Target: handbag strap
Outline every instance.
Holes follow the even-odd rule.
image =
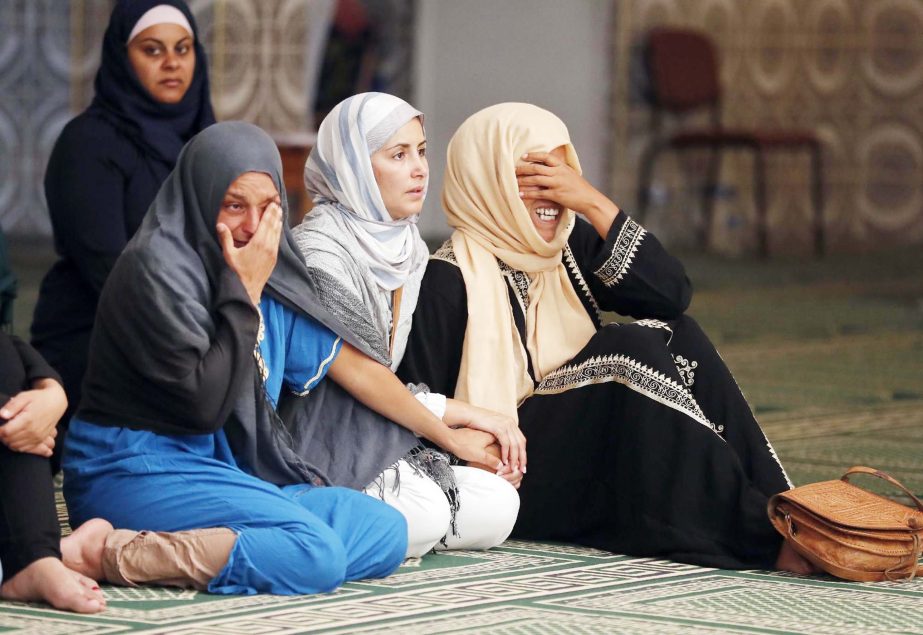
[[[841,477],[841,481],[848,482],[850,474],[869,474],[880,478],[897,487],[905,493],[909,498],[913,500],[919,510],[923,513],[923,502],[901,483],[889,475],[879,470],[863,466],[853,466],[847,470],[845,474]]]

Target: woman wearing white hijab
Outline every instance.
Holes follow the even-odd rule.
[[[681,264],[652,236],[580,176],[580,165],[565,124],[552,113],[528,104],[507,103],[485,108],[464,122],[450,141],[442,205],[455,234],[433,255],[424,277],[414,325],[399,374],[405,381],[423,381],[434,389],[517,418],[529,441],[530,471],[520,487],[521,509],[513,535],[520,538],[562,540],[631,555],[657,557],[721,568],[777,568],[806,573],[811,569],[777,536],[765,513],[768,496],[792,486],[726,366],[698,325],[685,314],[693,290]],[[601,311],[613,311],[640,319],[631,324],[602,324]]]
[[[428,174],[422,113],[395,96],[367,92],[342,101],[321,123],[316,144],[305,166],[305,183],[316,205],[293,232],[324,306],[368,345],[377,361],[396,369],[403,355],[428,254],[416,226],[426,192]],[[449,456],[421,444],[417,438],[385,420],[368,433],[354,433],[348,438],[307,445],[336,448],[327,474],[340,474],[333,482],[358,487],[398,508],[408,520],[409,555],[421,555],[433,548],[491,548],[507,538],[518,512],[518,497],[513,487],[501,477],[473,467],[449,466]],[[425,387],[415,387],[418,398],[449,426],[469,426],[458,433],[482,436],[484,445],[495,445],[506,466],[501,470],[510,481],[517,483],[526,464],[524,439],[511,419],[430,393]],[[323,437],[346,427],[340,422],[357,418],[338,417],[331,421],[330,406],[324,424],[311,428]],[[313,454],[307,458],[313,463],[323,459]]]

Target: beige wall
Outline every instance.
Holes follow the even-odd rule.
[[[828,232],[832,249],[843,251],[923,241],[923,0],[619,0],[615,26],[616,65],[612,109],[614,155],[611,188],[633,202],[638,160],[648,138],[649,109],[637,95],[639,83],[633,79],[644,34],[654,25],[681,25],[704,29],[717,41],[722,59],[721,74],[725,91],[724,120],[728,125],[795,126],[815,129],[825,143]],[[769,194],[772,251],[807,254],[810,207],[807,187],[808,161],[783,155],[770,163]],[[751,252],[754,244],[748,158],[742,154],[726,159],[721,182],[738,190],[719,204],[713,235],[720,251]],[[655,195],[660,205],[652,207],[647,226],[677,243],[688,239],[688,226],[698,213],[695,192],[685,187],[685,172],[697,177],[695,161],[685,166],[670,158],[659,165]]]
[[[588,179],[605,188],[608,168],[609,141],[607,125],[611,97],[610,40],[613,1],[609,0],[421,0],[418,5],[415,53],[415,105],[426,114],[431,183],[420,227],[424,237],[435,240],[449,234],[439,202],[447,143],[458,126],[480,108],[506,101],[531,102],[555,112],[567,125]]]

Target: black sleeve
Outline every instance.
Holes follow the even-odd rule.
[[[91,356],[79,416],[91,422],[148,429],[169,434],[210,434],[221,428],[229,417],[241,392],[247,389],[255,371],[254,351],[259,327],[259,313],[250,301],[237,273],[225,268],[216,282],[210,313],[213,327],[207,333],[194,326],[196,319],[185,319],[196,331],[196,338],[183,338],[188,344],[177,344],[175,335],[161,325],[166,321],[154,311],[124,311],[111,305],[142,306],[131,288],[119,283],[122,273],[117,265],[110,281],[122,294],[111,293],[108,283],[103,294],[91,348]],[[191,316],[191,309],[176,297],[173,310],[177,316]]]
[[[59,383],[63,383],[59,375],[34,348],[16,336],[9,336],[18,353],[25,371],[26,379],[30,384],[37,380],[47,378],[53,379]]]
[[[258,311],[250,301],[238,275],[230,269],[224,269],[220,278],[214,305],[215,332],[209,348],[200,358],[189,358],[188,373],[178,377],[176,382],[165,386],[176,400],[167,407],[169,415],[179,421],[188,422],[195,432],[214,433],[224,425],[236,403],[239,392],[247,387],[246,380],[255,369],[254,354],[260,321]]]
[[[589,223],[579,218],[569,241],[570,248],[601,309],[637,318],[676,319],[687,309],[692,297],[692,286],[680,261],[668,253],[657,239],[622,211],[616,217],[604,241]]]
[[[61,256],[73,263],[86,283],[98,294],[114,264],[129,238],[126,234],[124,197],[130,167],[135,158],[135,150],[108,125],[82,115],[66,126],[53,149],[45,177],[45,192],[54,231],[56,246]]]
[[[463,278],[457,266],[441,260],[431,259],[424,275],[405,354],[396,374],[403,382],[424,383],[433,391],[452,397],[456,386],[467,324],[467,298]]]

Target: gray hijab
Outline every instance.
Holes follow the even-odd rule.
[[[106,305],[100,307],[107,324],[118,336],[111,340],[122,350],[93,352],[102,360],[128,357],[133,367],[141,369],[154,386],[170,386],[172,391],[183,383],[190,349],[201,357],[210,349],[215,331],[215,292],[223,276],[237,276],[226,264],[214,227],[226,188],[242,173],[253,171],[269,174],[281,195],[283,211],[287,209],[279,152],[270,137],[257,127],[240,121],[213,124],[191,140],[181,151],[175,168],[164,183],[136,235],[128,245],[107,282]],[[251,354],[230,371],[230,382],[217,388],[224,396],[215,421],[225,421],[224,430],[239,465],[256,476],[279,485],[300,482],[331,483],[323,468],[308,463],[287,426],[267,400],[255,358]],[[364,352],[371,352],[361,341],[356,341],[321,304],[288,228],[284,225],[277,263],[264,291],[296,312],[311,316]],[[156,404],[165,424],[182,421],[182,411],[172,412],[170,403]],[[131,404],[121,404],[120,416],[132,421]],[[252,352],[255,342],[242,343]],[[238,291],[246,299],[242,284]],[[198,386],[192,377],[189,386]]]

